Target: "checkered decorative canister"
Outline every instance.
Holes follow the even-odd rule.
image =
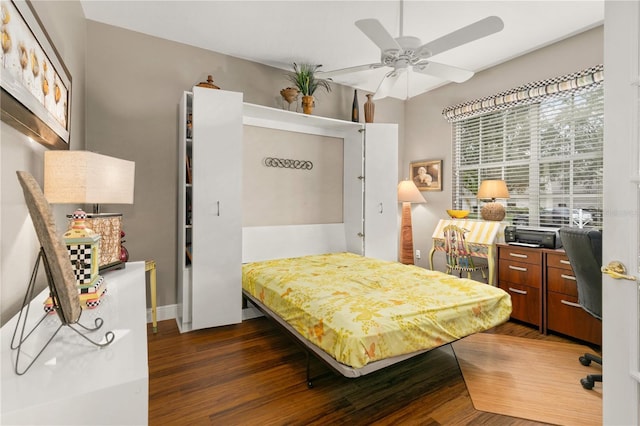
[[[95,251],[92,244],[67,244],[67,246],[77,283],[78,284],[88,284],[92,282],[92,255]]]
[[[82,308],[92,308],[98,306],[100,299],[106,290],[103,277],[99,275],[99,251],[101,236],[88,227],[86,221],[86,213],[78,208],[71,217],[73,221],[70,228],[64,235],[64,239],[69,253],[70,259],[75,276]]]

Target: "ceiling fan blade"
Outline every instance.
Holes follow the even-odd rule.
[[[356,72],[375,69],[380,67],[384,65],[380,63],[371,63],[373,64],[368,64],[350,67],[329,71],[324,72],[318,71],[317,73],[320,77],[325,79],[344,74],[348,74]]]
[[[384,98],[388,96],[395,85],[402,71],[396,70],[394,69],[385,75],[385,76],[379,85],[373,97],[374,100],[380,99]]]
[[[382,25],[377,19],[363,19],[355,22],[355,25],[371,40],[379,47],[382,52],[386,52],[395,50],[398,51],[402,50],[401,46],[397,42]]]
[[[418,49],[418,55],[423,58],[428,58],[448,50],[501,31],[505,27],[503,22],[498,16],[490,16],[465,27],[459,29],[437,39],[425,44]]]
[[[448,65],[428,61],[426,64],[417,64],[413,66],[413,70],[420,73],[433,76],[455,82],[461,83],[471,78],[474,74],[474,72]]]

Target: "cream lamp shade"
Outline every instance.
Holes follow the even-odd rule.
[[[404,180],[399,183],[398,188],[398,202],[419,203],[425,203],[426,201],[422,194],[420,192],[414,182],[410,180]]]
[[[121,245],[122,225],[122,213],[99,213],[99,204],[134,204],[135,162],[120,159],[87,151],[46,151],[44,155],[44,195],[50,204],[93,204],[93,214],[87,214],[86,221],[87,227],[100,234],[99,261],[100,271],[116,267],[122,265],[122,249]]]
[[[427,202],[412,180],[404,180],[399,183],[398,188],[398,201],[402,203],[401,235],[400,260],[402,264],[414,264],[411,209],[411,203],[423,203]]]
[[[120,159],[87,151],[46,151],[44,157],[44,194],[49,203],[56,204],[133,204],[134,197],[135,162]]]
[[[507,187],[506,182],[502,180],[483,180],[477,194],[477,198],[481,200],[491,200],[491,202],[486,203],[481,209],[481,216],[484,220],[495,221],[502,221],[505,216],[505,210],[502,204],[495,202],[497,198],[505,199],[509,198],[509,193]]]

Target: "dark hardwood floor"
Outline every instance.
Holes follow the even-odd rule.
[[[256,318],[240,324],[180,334],[174,320],[159,322],[157,335],[148,328],[149,377],[149,425],[327,425],[348,424],[384,425],[388,424],[421,425],[535,425],[540,423],[478,411],[473,406],[451,347],[447,345],[400,364],[357,379],[348,379],[335,374],[318,361],[312,358],[312,372],[315,387],[309,390],[306,385],[306,357],[299,345],[267,318]],[[570,341],[559,336],[538,334],[537,329],[520,324],[509,322],[488,332],[545,340]]]

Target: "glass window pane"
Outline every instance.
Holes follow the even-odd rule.
[[[479,203],[475,196],[480,183],[487,179],[501,179],[506,181],[511,198],[505,201],[507,213],[506,220],[517,225],[546,226],[584,225],[602,227],[602,158],[604,105],[602,86],[593,90],[574,93],[568,96],[549,98],[539,103],[521,106],[507,110],[495,112],[461,121],[455,124],[453,187],[453,206],[473,211],[470,217],[477,217]]]

